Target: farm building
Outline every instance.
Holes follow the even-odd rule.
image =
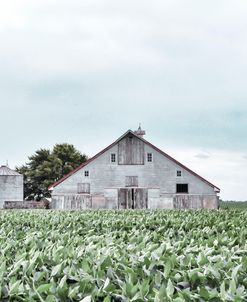
[[[6,166],[4,166],[4,165],[0,167],[0,208],[4,208],[4,202],[7,201],[23,201],[23,175],[20,174]]]
[[[121,209],[148,208],[152,209],[159,208],[218,208],[218,195],[220,189],[144,139],[143,136],[146,133],[140,128],[136,131],[128,131],[118,139],[110,145],[73,171],[49,187],[52,193],[52,198],[51,207],[57,209],[94,208]]]

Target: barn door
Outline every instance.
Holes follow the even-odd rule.
[[[118,208],[121,209],[132,209],[136,208],[138,209],[147,208],[147,189],[135,188],[120,188],[118,191]]]
[[[118,191],[118,208],[121,209],[126,209],[128,204],[128,189],[124,188],[120,188]]]
[[[147,189],[136,188],[135,191],[135,208],[140,209],[147,208]]]

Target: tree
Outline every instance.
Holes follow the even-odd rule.
[[[24,175],[24,195],[26,199],[30,200],[34,199],[39,200],[43,197],[50,197],[50,192],[48,191],[48,187],[55,182],[87,160],[87,156],[85,154],[81,154],[74,146],[70,144],[65,143],[63,144],[56,144],[51,151],[47,149],[41,149],[37,150],[34,154],[29,157],[28,156],[29,162],[22,166],[16,168],[16,171]]]

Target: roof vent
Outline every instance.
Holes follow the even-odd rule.
[[[146,134],[145,130],[142,130],[141,125],[140,123],[139,126],[137,130],[133,132],[138,136],[142,137]]]

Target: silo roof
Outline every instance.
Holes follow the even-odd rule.
[[[6,176],[6,175],[10,176],[14,176],[18,175],[20,175],[18,176],[22,175],[17,172],[11,169],[7,166],[6,165],[2,165],[1,167],[0,165],[0,176]]]

